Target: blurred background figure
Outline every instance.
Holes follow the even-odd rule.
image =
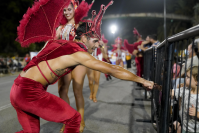
[[[125,47],[122,46],[122,38],[118,37],[115,39],[115,44],[111,45],[113,46],[112,52],[114,52],[112,53],[116,55],[116,65],[119,65],[124,68],[124,65],[122,57],[123,59],[122,54],[122,53],[126,53],[125,49],[126,51]]]
[[[132,54],[130,54],[127,50],[126,53],[126,59],[127,69],[130,69],[131,67],[131,62]]]
[[[30,61],[31,60],[29,55],[28,52],[24,58],[25,63],[26,61],[26,66]]]

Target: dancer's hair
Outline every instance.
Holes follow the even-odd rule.
[[[193,74],[189,75],[193,77],[195,81],[199,82],[199,76],[198,71],[199,67],[197,66],[193,66],[189,68],[188,67],[187,72],[190,72],[192,68],[192,73]]]
[[[72,2],[70,3],[73,8],[74,8],[74,6]]]
[[[80,40],[81,40],[81,37],[83,34],[87,36],[88,40],[91,36],[90,34],[84,34],[90,30],[90,28],[86,22],[83,22],[81,23],[80,24],[76,31],[76,35],[75,39]]]
[[[153,35],[149,35],[149,39],[150,38],[154,40],[157,40],[157,35],[155,34],[151,34]]]
[[[197,45],[198,44],[194,44],[192,47],[192,49],[193,49],[195,53],[199,60],[199,51]]]

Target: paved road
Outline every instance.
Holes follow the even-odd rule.
[[[120,80],[115,78],[111,81],[106,81],[104,76],[102,73],[101,76],[99,90],[97,95],[98,103],[94,103],[89,100],[89,90],[87,77],[84,84],[83,92],[85,100],[85,119],[86,125],[84,133],[155,133],[154,129],[153,129],[151,124],[147,123],[137,123],[135,119],[150,119],[150,102],[136,101],[133,99],[142,97],[142,91],[134,90],[137,88],[136,83]],[[13,76],[0,77],[0,133],[13,133],[22,129],[17,119],[16,112],[10,104],[9,95],[10,89],[13,83],[13,81],[17,76],[15,75]],[[58,133],[62,125],[59,123],[49,122],[41,119],[41,129],[40,133]],[[72,88],[70,85],[69,96],[72,108],[76,108]],[[58,96],[57,88],[57,84],[48,87],[48,92]]]

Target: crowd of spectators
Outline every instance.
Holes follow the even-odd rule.
[[[186,57],[188,58],[182,64],[174,62],[173,68],[173,75],[172,84],[173,88],[171,91],[171,96],[173,100],[174,98],[176,104],[172,104],[171,106],[173,106],[170,108],[176,107],[171,114],[172,115],[176,116],[172,123],[174,127],[173,129],[177,131],[177,133],[181,133],[181,127],[182,129],[182,133],[186,133],[186,131],[189,133],[194,133],[195,131],[195,122],[196,124],[196,132],[200,131],[199,130],[199,99],[198,101],[199,93],[199,86],[198,88],[199,78],[198,72],[199,66],[199,55],[198,44],[193,44],[195,45],[190,44],[188,47]],[[181,66],[183,68],[180,70]],[[177,113],[173,112],[178,112],[178,115]]]
[[[16,55],[12,57],[8,57],[10,56],[4,57],[0,56],[0,75],[7,74],[12,74],[18,71],[20,71],[30,62],[30,58],[29,54],[25,54],[27,55],[24,57],[20,57],[17,55]]]
[[[194,133],[195,131],[195,122],[196,124],[196,132],[198,133],[199,129],[199,99],[198,101],[199,93],[198,95],[199,89],[198,85],[199,83],[198,73],[199,65],[199,48],[198,50],[199,44],[197,43],[193,45],[192,44],[188,45],[188,48],[183,51],[187,53],[186,54],[182,59],[182,63],[180,57],[180,56],[175,55],[172,64],[172,89],[170,94],[172,99],[171,102],[170,121],[169,125],[171,125],[173,126],[173,132],[171,126],[170,127],[168,132],[186,133],[186,132],[190,133]],[[155,34],[151,35],[147,35],[146,40],[139,39],[141,40],[136,41],[135,46],[137,45],[137,48],[134,47],[134,49],[132,55],[137,58],[137,60],[135,60],[136,64],[139,63],[142,65],[138,65],[140,68],[137,67],[137,71],[141,71],[141,70],[143,63],[143,58],[142,60],[138,60],[138,57],[143,57],[143,53],[149,48],[151,47],[155,47],[155,62],[156,60],[156,51],[157,53],[156,47],[161,43],[157,40],[157,36]],[[152,93],[148,93],[148,98],[150,98]],[[142,41],[141,45],[137,43],[142,40]],[[192,61],[193,59],[192,64],[191,63],[191,59]],[[173,115],[173,119],[172,121],[172,117]],[[158,96],[161,97],[162,95]],[[154,125],[156,125],[155,122]],[[137,75],[140,76],[142,75]],[[185,82],[185,87],[184,85]],[[184,103],[183,101],[184,98]]]

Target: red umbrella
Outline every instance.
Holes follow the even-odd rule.
[[[24,14],[23,18],[20,22],[20,24],[17,28],[18,37],[16,40],[20,42],[22,47],[27,47],[32,43],[44,41],[47,41],[54,38],[56,32],[56,28],[58,27],[63,14],[63,8],[69,5],[71,1],[72,0],[40,0],[36,2],[35,2],[33,6],[27,10],[26,14]]]

